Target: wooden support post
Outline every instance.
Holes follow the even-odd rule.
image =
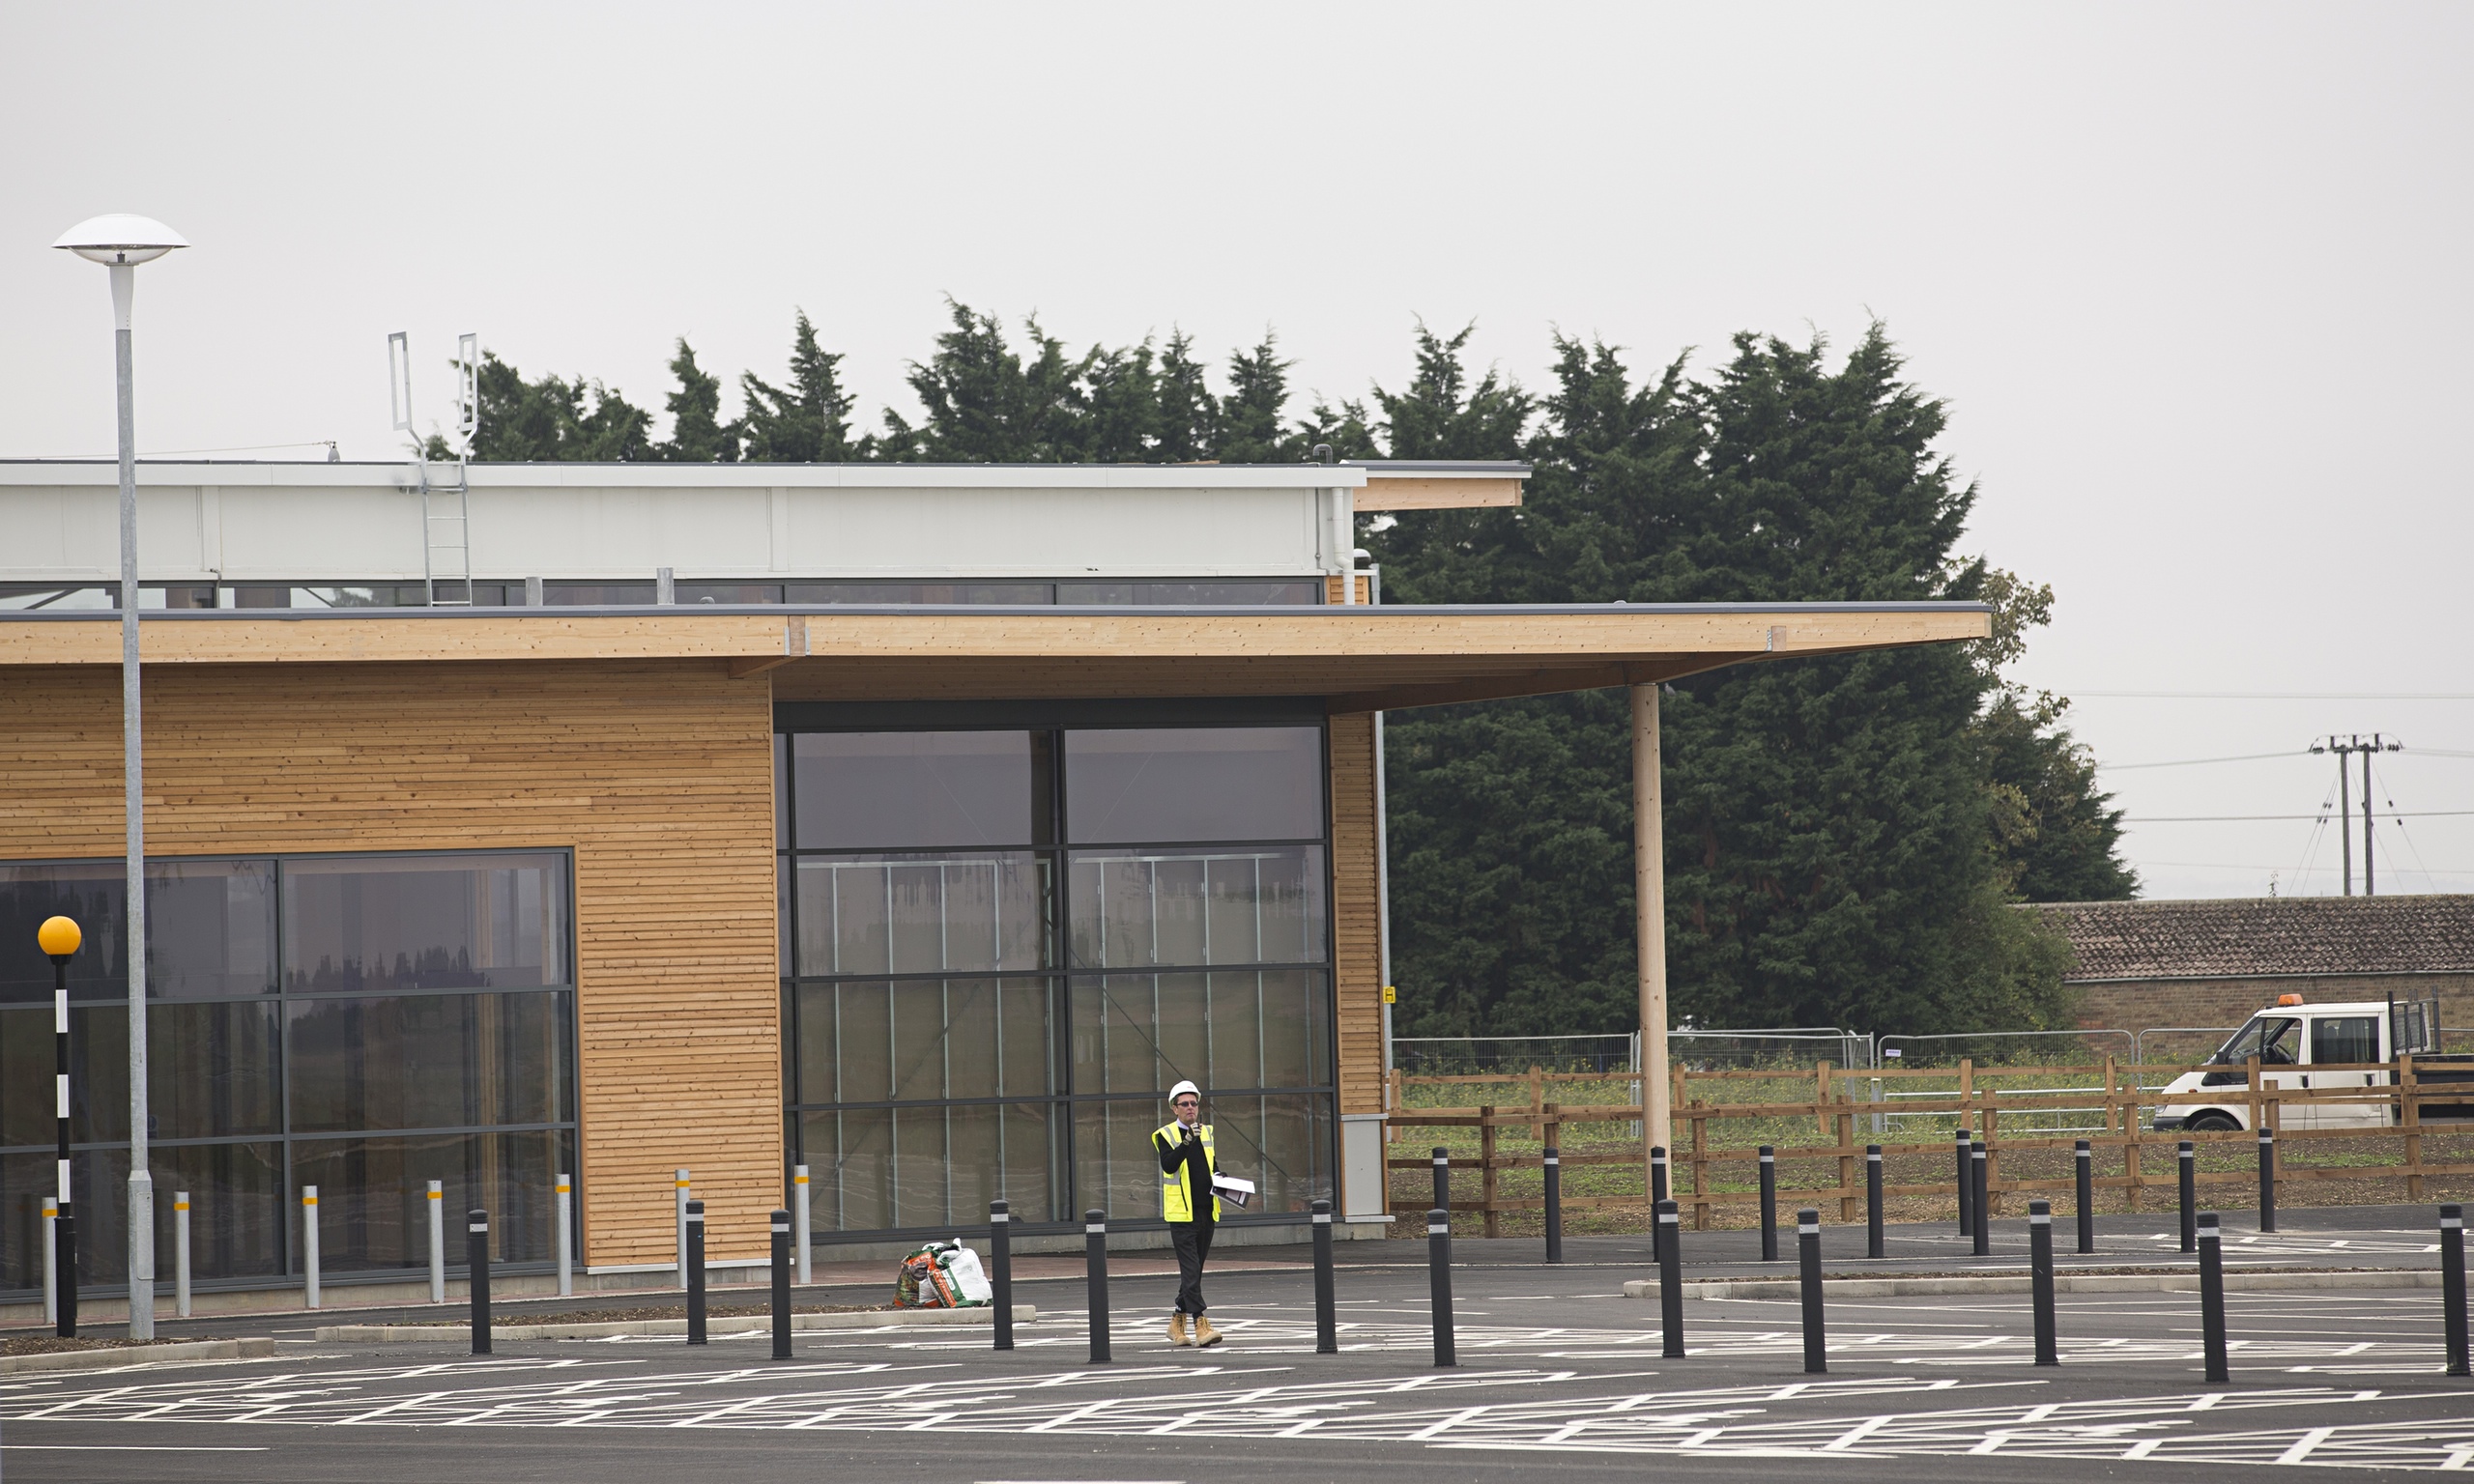
[[[1857,1198],[1852,1193],[1856,1178],[1856,1151],[1854,1145],[1854,1115],[1850,1104],[1842,1100],[1836,1119],[1836,1130],[1839,1149],[1839,1186],[1843,1193],[1840,1200],[1842,1223],[1851,1223],[1856,1219]]]
[[[1543,1097],[1543,1076],[1541,1068],[1534,1063],[1529,1070],[1532,1136],[1542,1143],[1546,1142]]]
[[[2136,1131],[2137,1118],[2136,1096],[2126,1117],[2123,1112],[2116,1062],[2113,1055],[2107,1054],[2104,1064],[2108,1119],[2114,1132],[2120,1136],[2123,1155],[2125,1181],[2122,1209],[2126,1213],[2138,1212],[2141,1187],[2140,1152]]]
[[[1498,1175],[1496,1160],[1497,1130],[1494,1120],[1495,1109],[1494,1105],[1482,1105],[1479,1110],[1482,1122],[1481,1132],[1481,1161],[1483,1235],[1490,1240],[1499,1236],[1499,1214],[1497,1210]]]
[[[2418,1079],[2411,1055],[2401,1055],[2399,1059],[2399,1121],[2403,1136],[2407,1199],[2413,1203],[2424,1200],[2423,1147],[2420,1119]]]
[[[1668,1075],[1668,994],[1664,915],[1661,748],[1657,684],[1630,685],[1633,778],[1632,802],[1635,818],[1635,877],[1639,1018],[1641,1030],[1645,1190],[1650,1145],[1673,1149]]]
[[[1696,1112],[1690,1120],[1690,1154],[1689,1160],[1694,1197],[1694,1227],[1696,1231],[1708,1231],[1711,1221],[1711,1206],[1707,1198],[1710,1189],[1707,1172],[1707,1119],[1697,1116],[1697,1110],[1703,1106],[1702,1100],[1695,1099],[1687,1106]]]
[[[1826,1059],[1817,1063],[1816,1095],[1817,1132],[1826,1140],[1831,1133],[1829,1113],[1825,1105],[1831,1101],[1830,1091],[1830,1077],[1832,1063]]]
[[[1998,1136],[1998,1090],[1988,1089],[1982,1095],[1982,1135],[1987,1148],[1985,1192],[1988,1210],[1978,1213],[1979,1222],[1989,1215],[2004,1214],[2003,1196],[1997,1186],[1999,1177],[1999,1156]]]

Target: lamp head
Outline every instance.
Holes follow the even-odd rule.
[[[190,243],[177,232],[151,218],[126,214],[109,214],[85,220],[62,235],[52,246],[71,251],[89,261],[114,266],[131,266],[151,261]]]
[[[70,918],[56,915],[43,922],[38,929],[38,942],[41,950],[57,963],[64,962],[77,952],[82,942],[82,933],[77,924]]]

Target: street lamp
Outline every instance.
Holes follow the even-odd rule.
[[[57,1159],[57,1197],[54,1248],[57,1336],[75,1337],[77,1274],[72,1202],[70,1151],[69,1014],[66,977],[68,965],[83,940],[79,925],[66,916],[54,916],[42,923],[37,934],[39,947],[50,958],[55,970],[55,1087]]]
[[[189,244],[182,236],[151,218],[116,213],[90,218],[62,235],[52,245],[109,268],[115,324],[120,532],[119,605],[122,613],[127,900],[128,1027],[131,1138],[129,1205],[129,1337],[154,1339],[154,1215],[149,1157],[148,1068],[140,710],[136,497],[134,459],[131,314],[134,268]]]

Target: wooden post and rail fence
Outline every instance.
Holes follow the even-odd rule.
[[[2474,1133],[2474,1084],[2419,1082],[2410,1056],[2393,1064],[2310,1068],[2313,1075],[2383,1073],[2385,1085],[2279,1086],[2255,1058],[2243,1068],[2120,1064],[2109,1056],[2102,1064],[1850,1070],[1824,1061],[1810,1070],[1673,1070],[1672,1108],[1679,1147],[1669,1152],[1673,1198],[1706,1230],[1717,1209],[1757,1203],[1751,1182],[1761,1143],[1772,1144],[1781,1172],[1780,1196],[1813,1204],[1835,1199],[1842,1222],[1861,1218],[1865,1144],[1880,1143],[1894,1156],[1948,1156],[1950,1128],[1965,1126],[1986,1142],[1991,1212],[2003,1215],[2005,1196],[2074,1189],[2074,1173],[2035,1177],[2001,1172],[2002,1156],[2058,1150],[2066,1159],[2083,1137],[2112,1172],[2094,1178],[2098,1190],[2118,1192],[2119,1210],[2137,1211],[2149,1190],[2172,1199],[2178,1179],[2174,1145],[2186,1137],[2201,1147],[2253,1147],[2261,1123],[2278,1133],[2280,1183],[2377,1179],[2401,1181],[2404,1200],[2420,1201],[2432,1178],[2474,1175],[2474,1162],[2427,1163],[2425,1135]],[[1542,1168],[1541,1153],[1499,1149],[1499,1130],[1524,1128],[1540,1147],[1563,1145],[1566,1127],[1625,1122],[1642,1129],[1638,1148],[1560,1149],[1564,1208],[1641,1207],[1646,1199],[1649,1144],[1642,1101],[1580,1103],[1548,1100],[1549,1085],[1640,1083],[1639,1072],[1549,1072],[1534,1066],[1524,1074],[1393,1075],[1389,1171],[1431,1170],[1431,1154],[1404,1131],[1476,1129],[1477,1159],[1454,1151],[1453,1168],[1479,1172],[1479,1199],[1452,1201],[1451,1210],[1483,1215],[1484,1236],[1496,1236],[1503,1213],[1542,1210],[1542,1199],[1505,1196],[1501,1173]],[[2194,1070],[2238,1073],[2242,1084],[2173,1095],[2175,1104],[2244,1107],[2253,1129],[2156,1131],[2147,1113],[2167,1100],[2155,1087]],[[1411,1107],[1414,1089],[1481,1085],[1528,1093],[1525,1102]],[[1617,1196],[1574,1191],[1576,1168],[1629,1165],[1642,1171],[1641,1190]],[[1726,1097],[1729,1083],[1793,1081],[1808,1083],[1811,1099],[1739,1103]],[[2102,1121],[2069,1129],[2002,1129],[2003,1117],[2072,1113]],[[1945,1179],[1885,1184],[1885,1196],[1957,1196],[1955,1170]],[[2248,1188],[2257,1176],[2247,1170],[2201,1170],[2198,1184]],[[1810,1122],[1816,1142],[1785,1147],[1776,1137],[1778,1121]],[[1786,1184],[1786,1172],[1820,1163],[1834,1176],[1827,1184]],[[2373,1163],[2313,1165],[2312,1154],[2388,1156]],[[2085,1087],[2005,1090],[1986,1082],[2084,1081]],[[2354,1123],[2375,1115],[2370,1127],[2316,1127],[2324,1107]],[[1857,1099],[1856,1084],[1884,1087],[1888,1100]],[[1763,1121],[1769,1127],[1740,1136],[1728,1124]],[[1720,1188],[1740,1165],[1743,1188]],[[1871,1133],[1876,1115],[1892,1121],[1888,1132]],[[1899,1083],[1955,1084],[1902,1092]]]

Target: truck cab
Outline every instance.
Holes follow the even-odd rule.
[[[2252,1109],[2243,1099],[2248,1087],[2247,1063],[2258,1058],[2261,1088],[2319,1092],[2343,1088],[2385,1088],[2394,1085],[2399,1055],[2436,1058],[2440,1034],[2437,1001],[2303,1004],[2300,995],[2286,995],[2252,1017],[2200,1070],[2181,1074],[2165,1087],[2154,1122],[2155,1130],[2232,1130],[2252,1127]],[[2396,1121],[2394,1102],[2383,1097],[2356,1103],[2315,1099],[2284,1104],[2279,1122],[2287,1128],[2378,1127]],[[2431,1068],[2443,1081],[2466,1074],[2466,1068]]]

